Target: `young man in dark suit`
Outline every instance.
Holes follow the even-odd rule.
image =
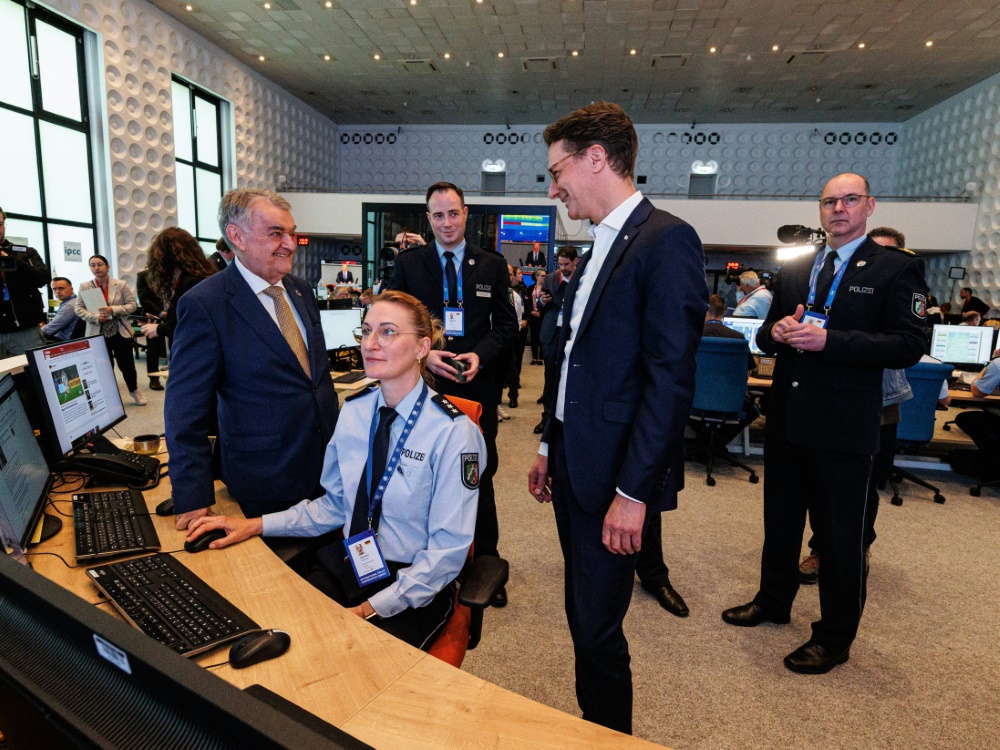
[[[562,324],[561,313],[565,293],[579,260],[576,247],[562,247],[557,250],[556,270],[545,278],[541,297],[541,307],[542,317],[539,336],[542,348],[544,368],[543,392],[538,402],[543,404],[542,419],[535,428],[535,434],[541,434],[543,429],[546,416],[551,407],[558,373],[555,364],[560,328]]]
[[[559,374],[555,402],[545,424],[542,445],[529,474],[529,492],[540,501],[552,501],[565,564],[566,610],[576,658],[576,691],[584,719],[630,734],[632,725],[632,683],[628,645],[622,627],[632,593],[637,554],[650,516],[676,506],[676,494],[683,486],[683,436],[694,392],[695,355],[708,302],[701,242],[690,224],[655,208],[632,185],[638,141],[632,121],[617,104],[599,102],[572,113],[545,129],[551,197],[563,201],[572,220],[591,219],[594,247],[581,260],[567,290],[556,363]]]
[[[480,424],[487,444],[487,465],[481,474],[474,554],[498,556],[498,528],[493,479],[498,463],[496,444],[497,428],[497,404],[496,379],[502,376],[501,368],[508,367],[510,348],[517,334],[518,322],[509,297],[510,281],[505,260],[499,253],[483,251],[464,240],[468,211],[462,190],[451,183],[442,182],[431,185],[426,194],[427,216],[435,237],[434,243],[409,249],[398,254],[393,274],[382,287],[407,292],[421,301],[435,317],[445,322],[445,351],[431,351],[427,366],[437,379],[436,390],[445,395],[453,395],[481,403],[483,410]],[[494,600],[495,607],[506,605],[506,592],[502,589]],[[467,367],[461,374],[445,358],[454,358]]]
[[[926,345],[926,287],[917,258],[897,249],[882,247],[866,235],[867,220],[876,207],[867,179],[850,173],[835,177],[824,186],[819,203],[821,224],[828,237],[824,249],[784,263],[775,285],[773,303],[756,339],[761,350],[777,354],[765,428],[764,537],[759,591],[751,602],[722,612],[724,622],[749,628],[764,622],[787,623],[799,583],[799,556],[807,511],[819,557],[820,620],[813,623],[811,639],[784,658],[785,667],[797,673],[822,674],[847,661],[865,603],[867,571],[864,540],[870,477],[879,440],[883,368],[903,369],[918,363]]]
[[[215,499],[210,434],[217,433],[223,483],[248,517],[284,509],[304,499],[324,494],[319,480],[326,448],[339,414],[318,310],[310,284],[290,274],[295,249],[295,224],[288,202],[273,192],[259,189],[238,189],[224,195],[219,214],[220,225],[237,258],[224,272],[215,274],[181,296],[173,344],[172,371],[165,402],[164,415],[177,528],[184,529],[192,519],[208,514]]]

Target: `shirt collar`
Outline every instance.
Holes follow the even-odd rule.
[[[643,198],[641,191],[636,191],[606,216],[604,220],[597,225],[592,225],[588,231],[591,237],[595,237],[599,228],[610,230],[617,234],[621,229],[625,222],[642,200]]]
[[[277,285],[272,285],[246,268],[240,261],[238,257],[234,257],[234,262],[239,272],[248,284],[255,295],[258,295],[271,286],[277,286],[283,288],[283,284],[279,281]]]
[[[71,302],[76,299],[77,295],[73,294],[68,298],[64,300],[61,302],[60,307],[66,304]]]
[[[863,234],[862,236],[852,241],[845,244],[835,251],[842,262],[848,262],[859,246],[865,242],[868,236]],[[824,251],[823,258],[824,262],[831,249],[828,244]]]
[[[424,382],[420,377],[412,390],[393,408],[402,418],[404,422],[409,416],[419,396]],[[376,409],[380,408],[387,405],[384,398],[384,395],[380,389],[377,400]]]
[[[467,243],[464,239],[458,246],[450,251],[454,253],[456,262],[460,267],[464,260],[464,255]],[[439,256],[439,260],[444,261],[444,254],[445,250],[435,241],[435,246]]]

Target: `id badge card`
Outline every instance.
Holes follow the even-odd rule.
[[[807,324],[815,326],[824,329],[827,327],[829,316],[825,314],[814,311],[806,311],[803,315],[801,322]]]
[[[556,326],[557,328],[561,328],[563,324],[563,312],[561,308],[558,313]]]
[[[361,589],[370,584],[388,577],[390,573],[380,549],[374,533],[370,530],[366,530],[345,540],[345,544],[348,554],[348,558],[359,585]]]
[[[464,336],[464,308],[444,307],[444,313],[445,335],[456,336]]]

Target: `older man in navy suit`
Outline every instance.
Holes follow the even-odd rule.
[[[545,129],[551,183],[548,195],[565,203],[570,219],[591,219],[594,246],[581,260],[566,292],[557,361],[559,377],[555,403],[546,421],[541,448],[529,475],[529,492],[540,501],[552,501],[565,564],[565,605],[576,658],[576,690],[583,718],[629,734],[632,726],[632,685],[628,645],[621,626],[632,596],[637,554],[650,516],[676,506],[676,495],[683,485],[683,434],[694,392],[695,356],[707,306],[702,245],[692,226],[656,208],[633,187],[638,138],[629,116],[616,104],[599,102],[572,113]]]
[[[227,242],[236,251],[236,260],[223,272],[214,275],[181,297],[164,412],[177,528],[184,529],[192,519],[207,514],[214,501],[212,454],[208,438],[213,433],[219,437],[222,480],[248,517],[284,509],[303,499],[321,494],[320,477],[324,454],[338,416],[338,402],[332,383],[318,310],[309,284],[290,274],[295,249],[295,224],[288,202],[270,190],[238,189],[223,196],[218,219]]]

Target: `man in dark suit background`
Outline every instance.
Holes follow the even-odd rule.
[[[221,201],[219,225],[236,253],[236,261],[224,271],[204,280],[180,299],[174,339],[171,377],[167,388],[164,414],[177,528],[184,529],[192,519],[208,514],[214,501],[212,454],[208,438],[217,423],[222,479],[247,516],[259,516],[321,494],[320,477],[325,450],[336,423],[339,405],[332,383],[318,309],[310,285],[290,273],[295,249],[295,224],[288,202],[269,190],[241,189],[228,192]]]
[[[219,271],[225,271],[228,266],[232,263],[235,258],[235,253],[226,243],[225,238],[219,238],[216,243],[216,251],[209,256],[210,261],[214,263]]]
[[[558,374],[555,363],[560,331],[562,323],[562,309],[565,292],[579,260],[576,247],[562,247],[557,250],[557,269],[542,282],[542,319],[539,331],[539,337],[542,347],[544,370],[543,392],[539,401],[543,406],[542,419],[535,428],[535,434],[541,434],[547,415],[551,408]]]
[[[403,291],[417,297],[438,320],[446,320],[446,309],[461,310],[464,330],[460,333],[445,331],[445,351],[431,350],[427,366],[437,379],[436,390],[445,395],[453,395],[480,403],[483,407],[481,425],[487,446],[487,464],[481,475],[474,549],[475,555],[498,555],[498,528],[493,479],[498,463],[496,444],[497,428],[497,380],[509,363],[509,352],[517,334],[518,323],[509,295],[510,283],[506,260],[498,253],[484,251],[466,242],[465,233],[468,211],[462,190],[451,183],[438,182],[426,191],[427,216],[435,237],[435,243],[412,248],[398,254],[393,274],[382,287]],[[467,365],[463,382],[459,382],[457,369],[443,360],[451,357]],[[493,601],[495,606],[506,605],[506,592],[502,590]]]
[[[632,121],[618,105],[600,101],[570,114],[545,130],[551,183],[548,195],[565,203],[570,219],[591,219],[594,247],[581,261],[566,292],[557,358],[558,380],[554,407],[546,420],[542,446],[529,474],[529,491],[538,501],[552,501],[565,564],[567,616],[576,658],[576,690],[583,718],[630,734],[632,723],[632,685],[628,645],[621,626],[630,602],[637,555],[649,516],[676,506],[676,494],[683,486],[683,435],[694,392],[695,355],[705,314],[707,293],[702,246],[692,226],[656,208],[634,189],[633,180],[638,141]]]
[[[822,674],[847,661],[865,603],[867,572],[864,549],[869,482],[879,438],[883,368],[906,368],[918,362],[926,344],[926,288],[917,258],[898,250],[881,246],[864,234],[875,205],[867,179],[857,174],[841,174],[829,181],[820,195],[820,221],[828,237],[825,249],[784,263],[775,285],[773,303],[756,339],[763,351],[777,354],[765,428],[764,534],[759,591],[751,602],[722,612],[724,622],[749,628],[764,622],[787,623],[799,583],[798,561],[807,510],[819,557],[820,620],[813,623],[811,639],[784,658],[785,667],[797,673]]]
[[[540,242],[534,242],[532,251],[525,256],[522,266],[529,266],[541,268],[546,268],[546,263],[545,255],[540,249]]]

